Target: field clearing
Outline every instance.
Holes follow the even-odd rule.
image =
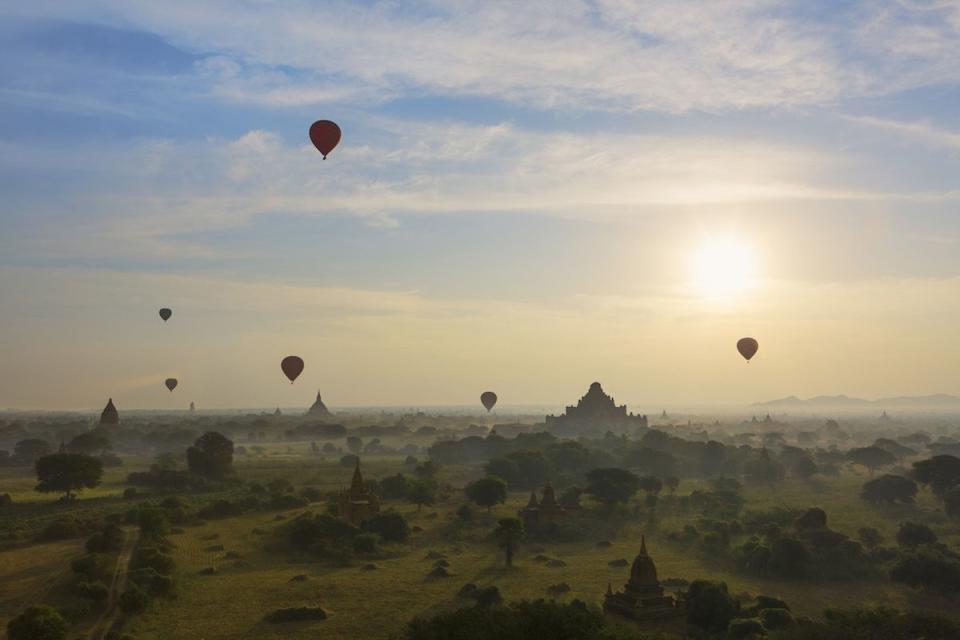
[[[0,630],[5,630],[7,622],[26,607],[39,602],[44,602],[47,595],[62,579],[70,573],[70,564],[72,560],[84,554],[83,540],[70,540],[33,545],[13,550],[0,551]]]

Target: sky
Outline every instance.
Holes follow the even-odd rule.
[[[100,409],[110,396],[122,409],[307,406],[317,390],[334,406],[478,404],[480,391],[495,390],[505,405],[573,403],[594,379],[634,410],[841,393],[866,397],[960,391],[960,0],[843,1],[689,0],[309,2],[296,0],[10,1],[0,10],[0,409]],[[344,131],[341,143],[325,162],[309,142],[307,128],[317,119],[335,120]],[[282,377],[278,362],[290,353],[302,356],[307,367],[293,386]],[[761,351],[746,365],[733,347],[743,335],[758,338]],[[181,381],[172,395],[162,385],[168,376]],[[156,313],[161,306],[174,309],[167,324]]]

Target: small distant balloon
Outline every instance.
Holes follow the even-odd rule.
[[[490,391],[486,391],[481,394],[480,399],[482,404],[489,413],[497,402],[497,396],[494,392]]]
[[[164,383],[167,388],[171,393],[175,389],[178,384],[178,380],[174,378],[167,378]]]
[[[304,369],[304,362],[299,356],[286,356],[281,363],[281,368],[283,372],[292,384]]]
[[[739,340],[736,345],[738,352],[747,360],[748,364],[750,360],[757,353],[759,346],[757,340],[750,337],[746,337]]]
[[[341,138],[341,130],[337,124],[328,120],[318,120],[312,124],[309,130],[309,136],[312,142],[319,152],[323,155],[323,160],[336,147]]]
[[[172,315],[172,310],[168,308],[162,308],[159,310],[159,314],[165,323]]]

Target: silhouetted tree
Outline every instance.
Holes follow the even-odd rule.
[[[498,525],[494,532],[495,537],[499,546],[505,551],[506,566],[512,566],[512,561],[515,550],[524,533],[523,524],[518,518],[505,518],[498,521]]]
[[[920,484],[931,488],[936,495],[942,496],[946,491],[960,483],[960,459],[950,455],[938,455],[928,459],[913,463],[913,477]]]
[[[73,492],[78,492],[86,488],[93,488],[100,484],[103,468],[102,463],[96,458],[82,454],[58,453],[45,456],[36,460],[35,469],[38,480],[36,490],[40,492],[63,492],[67,501],[73,497]]]
[[[864,547],[871,550],[879,546],[883,541],[883,537],[877,529],[870,527],[863,527],[858,530],[858,537]]]
[[[37,459],[51,453],[52,449],[49,443],[44,440],[36,438],[29,438],[17,442],[14,447],[14,456],[22,462],[26,464],[32,464]]]
[[[866,467],[871,475],[880,467],[892,465],[896,462],[895,456],[888,451],[876,446],[855,448],[848,451],[846,455],[847,459],[852,462]]]
[[[948,516],[954,519],[960,519],[960,486],[954,487],[946,492],[943,497],[945,510]]]
[[[400,513],[392,510],[376,514],[363,522],[362,527],[365,531],[379,534],[384,541],[393,542],[403,542],[407,540],[409,536],[410,530],[409,526],[405,518]]]
[[[346,445],[348,450],[355,455],[360,453],[362,449],[363,443],[360,437],[354,436],[348,436],[346,439]]]
[[[584,492],[609,505],[617,503],[624,503],[634,496],[639,488],[639,478],[627,470],[616,468],[592,469],[587,475],[588,484]]]
[[[465,489],[466,496],[477,505],[482,507],[486,507],[489,512],[493,505],[504,503],[507,496],[507,486],[504,480],[495,476],[487,476],[468,485]]]
[[[665,478],[664,482],[668,489],[670,494],[673,495],[678,487],[680,483],[680,479],[675,476],[669,476]]]
[[[8,640],[63,640],[67,636],[68,625],[57,610],[48,606],[31,606],[7,624],[7,634]]]
[[[404,475],[400,473],[386,477],[380,480],[379,484],[380,494],[383,498],[390,499],[401,499],[405,497],[409,490],[410,480]]]
[[[723,633],[739,609],[738,603],[730,596],[725,583],[702,580],[695,580],[689,585],[686,595],[687,622],[706,631],[717,633]]]
[[[861,498],[865,501],[875,503],[885,503],[892,504],[897,502],[912,503],[918,490],[916,483],[910,479],[900,476],[887,474],[867,482],[862,486]]]
[[[81,453],[89,455],[104,453],[111,446],[109,441],[105,436],[92,432],[87,432],[78,435],[69,441],[66,446],[68,451],[72,453]]]
[[[901,524],[896,537],[898,544],[903,547],[913,548],[923,544],[934,544],[937,540],[937,536],[930,528],[923,524],[910,522],[905,522]]]
[[[437,488],[436,483],[430,480],[422,479],[415,479],[408,485],[407,494],[407,500],[418,506],[418,512],[421,510],[423,505],[430,505],[435,502],[437,495]]]
[[[199,437],[193,445],[187,449],[187,463],[190,471],[210,479],[221,479],[232,472],[233,452],[234,447],[233,442],[218,432],[208,432]]]
[[[638,482],[639,489],[650,495],[658,495],[663,488],[663,484],[656,476],[644,476],[639,478],[639,484]]]

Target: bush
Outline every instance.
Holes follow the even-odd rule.
[[[353,543],[353,549],[355,553],[374,553],[377,549],[378,535],[371,533],[365,533],[354,536]]]
[[[960,559],[930,547],[923,547],[917,551],[904,553],[899,561],[890,572],[891,579],[912,586],[947,594],[955,593],[960,591]]]
[[[470,522],[473,518],[473,511],[472,507],[468,504],[463,504],[456,510],[456,514],[459,519],[464,522]]]
[[[149,603],[149,597],[137,584],[133,584],[124,591],[119,600],[119,606],[122,611],[127,614],[136,614],[145,611]]]
[[[48,606],[31,606],[7,624],[7,634],[8,640],[63,640],[67,633],[67,624],[58,611]]]
[[[324,620],[327,616],[326,612],[320,607],[292,607],[279,609],[267,615],[264,619],[270,623],[279,623],[295,621],[314,620]]]
[[[118,525],[110,524],[105,527],[101,532],[97,532],[87,540],[86,547],[87,551],[93,553],[102,553],[114,551],[118,551],[121,547],[124,539],[124,532]]]
[[[90,582],[83,581],[76,584],[74,588],[74,593],[79,596],[84,598],[88,598],[97,602],[103,602],[108,598],[109,590],[102,581]]]
[[[102,555],[96,554],[91,554],[72,561],[71,566],[72,571],[87,578],[89,580],[93,580],[106,575],[109,573],[109,566],[106,560]]]
[[[793,625],[795,621],[790,611],[785,608],[766,608],[760,611],[760,619],[767,630],[779,630]]]
[[[720,632],[726,629],[730,621],[739,609],[739,604],[729,595],[726,583],[701,580],[695,580],[690,585],[686,593],[688,623],[708,631]]]
[[[38,540],[43,541],[55,541],[76,538],[82,535],[81,527],[75,519],[69,517],[56,520],[47,525],[38,536]]]
[[[728,628],[728,637],[734,640],[746,639],[755,637],[765,635],[764,628],[760,621],[752,618],[746,619],[735,619],[730,622]]]
[[[408,539],[410,532],[409,526],[406,520],[400,513],[393,511],[387,511],[375,515],[363,523],[363,529],[366,531],[376,533],[385,541],[392,542],[402,542]]]
[[[901,547],[914,548],[922,544],[932,544],[937,542],[937,537],[933,531],[925,525],[911,522],[905,522],[901,524],[896,537],[898,543]]]

